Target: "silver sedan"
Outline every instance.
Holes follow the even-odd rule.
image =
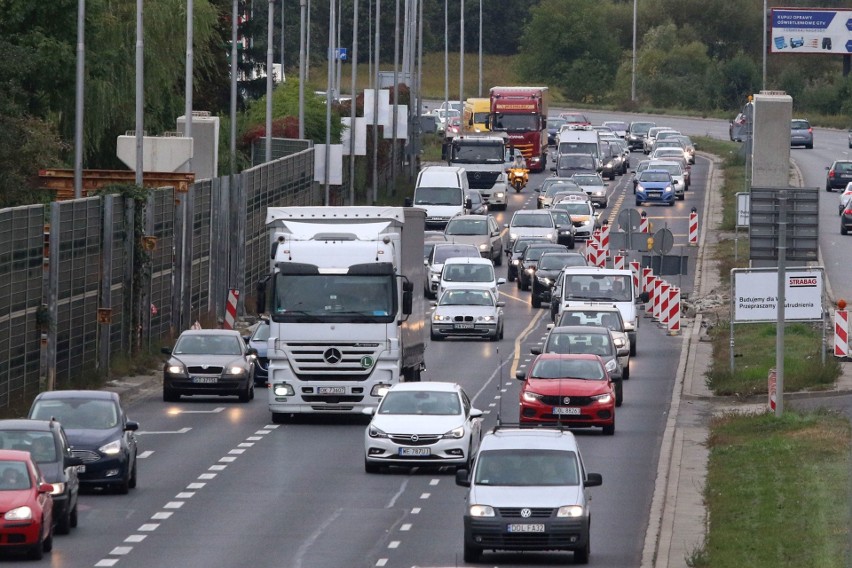
[[[494,296],[489,290],[481,288],[452,288],[445,291],[441,296],[438,302],[434,303],[435,307],[431,320],[431,339],[438,341],[450,336],[469,337],[486,337],[493,341],[497,341],[503,338],[503,310],[504,302],[496,301]]]

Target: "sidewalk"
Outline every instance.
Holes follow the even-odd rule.
[[[718,164],[714,162],[701,225],[707,229],[701,232],[696,268],[695,292],[689,305],[699,308],[694,317],[682,318],[683,338],[680,361],[672,394],[672,399],[661,449],[654,495],[652,501],[641,564],[642,568],[679,568],[688,566],[688,559],[703,547],[708,521],[703,498],[709,453],[705,444],[710,420],[714,414],[735,410],[747,412],[763,412],[767,407],[767,402],[741,403],[714,396],[706,386],[705,375],[712,362],[712,344],[703,337],[703,320],[699,305],[701,300],[712,296],[721,286],[718,271],[706,244],[716,242],[716,228],[721,219],[722,209]],[[784,400],[817,396],[821,397],[852,393],[852,365],[842,365],[842,373],[832,390],[815,393],[786,393]]]

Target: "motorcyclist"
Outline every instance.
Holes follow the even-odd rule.
[[[528,178],[526,160],[520,152],[515,152],[513,160],[509,169],[509,182],[515,187],[516,191],[520,191],[526,184]],[[515,180],[520,178],[520,186],[515,184]]]

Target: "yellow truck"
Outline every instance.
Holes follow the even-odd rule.
[[[465,132],[489,132],[487,124],[488,117],[490,110],[490,99],[486,98],[469,98],[464,102],[463,119],[463,127]]]

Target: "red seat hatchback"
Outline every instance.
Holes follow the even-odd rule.
[[[52,549],[53,535],[53,504],[51,493],[53,486],[45,481],[28,451],[14,450],[0,450],[0,550],[16,549],[25,550],[32,559],[41,559],[44,552],[48,552]]]
[[[529,367],[529,372],[518,370],[516,378],[524,381],[520,394],[519,420],[521,424],[557,423],[570,427],[602,427],[604,435],[613,435],[615,430],[615,411],[616,403],[613,385],[602,360],[598,355],[545,353],[538,356]]]

